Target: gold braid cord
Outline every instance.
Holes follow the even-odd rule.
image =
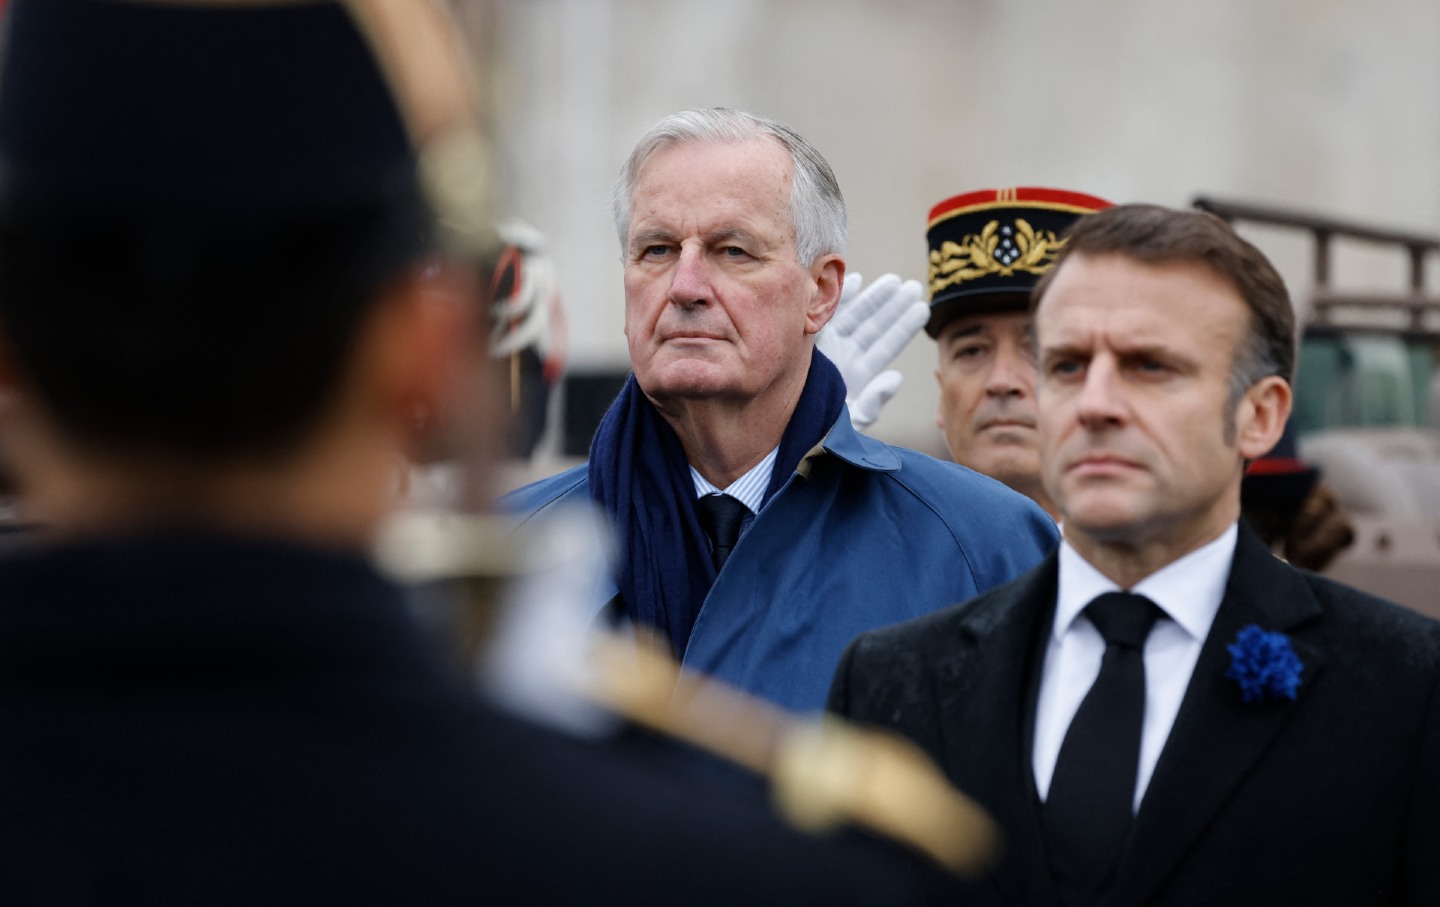
[[[769,779],[778,808],[795,826],[817,834],[849,823],[906,845],[958,875],[974,875],[990,865],[999,850],[999,832],[988,814],[950,784],[941,771],[918,746],[890,731],[854,725],[829,715],[822,722],[802,719],[730,686],[681,669],[660,645],[602,635],[597,644],[597,675],[583,693],[633,722],[727,759]]]

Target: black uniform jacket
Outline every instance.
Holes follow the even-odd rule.
[[[744,797],[711,797],[643,772],[608,748],[553,734],[485,707],[431,655],[403,607],[401,594],[357,557],[269,540],[171,531],[37,547],[0,557],[0,904],[599,904],[880,903],[910,896],[914,865],[870,841],[804,839]]]
[[[1440,905],[1440,623],[1278,561],[1242,524],[1227,591],[1143,800],[1120,864],[1111,903],[1119,905]],[[1030,755],[1038,665],[1053,618],[1058,562],[1055,554],[1030,574],[950,610],[860,636],[843,656],[831,693],[830,709],[853,719],[897,728],[937,758],[954,782],[994,813],[1008,838],[1007,850],[989,880],[976,891],[976,903],[1038,906],[1056,904],[1041,833]],[[1249,624],[1288,635],[1304,666],[1297,698],[1244,703],[1236,682],[1225,677],[1232,657],[1226,646]]]

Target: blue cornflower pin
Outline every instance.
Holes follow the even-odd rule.
[[[1289,637],[1280,632],[1269,632],[1252,623],[1241,629],[1234,643],[1227,646],[1233,660],[1226,676],[1238,682],[1245,703],[1281,698],[1296,699],[1304,665],[1293,649]]]

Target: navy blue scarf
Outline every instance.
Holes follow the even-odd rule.
[[[602,420],[591,446],[588,470],[591,497],[605,510],[620,543],[618,578],[622,614],[670,639],[675,656],[682,657],[698,612],[715,579],[707,539],[697,520],[694,485],[680,439],[641,391],[632,375]],[[783,435],[762,506],[783,486],[803,458],[828,432],[844,410],[845,388],[838,369],[816,349],[798,404]]]

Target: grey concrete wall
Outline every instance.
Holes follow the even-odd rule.
[[[550,236],[561,265],[572,330],[572,362],[581,367],[623,362],[621,269],[605,203],[609,185],[635,138],[659,117],[683,107],[725,105],[751,109],[789,122],[825,152],[841,180],[851,211],[849,266],[871,277],[885,271],[925,277],[924,227],[929,206],[953,193],[990,186],[1037,184],[1079,189],[1117,200],[1186,205],[1198,193],[1282,204],[1421,231],[1440,232],[1440,5],[1431,0],[1046,0],[494,0],[491,71],[506,179],[500,193],[506,212],[525,217]],[[875,431],[885,437],[935,452],[933,345],[922,336],[900,358],[907,381]],[[1401,287],[1405,276],[1400,258],[1357,247],[1339,252],[1340,278],[1352,286]],[[1301,295],[1308,288],[1307,244],[1296,237],[1253,231]]]

